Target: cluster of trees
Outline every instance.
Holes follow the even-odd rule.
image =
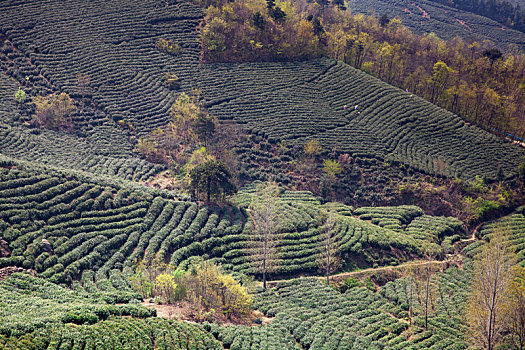
[[[519,205],[520,189],[514,189],[508,184],[502,182],[501,180],[497,183],[487,184],[482,177],[478,176],[472,181],[468,182],[457,179],[449,180],[444,180],[440,183],[433,183],[428,178],[410,183],[398,184],[397,189],[398,195],[403,203],[409,203],[421,206],[426,212],[436,210],[436,214],[446,213],[459,219],[465,223],[466,227],[472,227],[484,220],[489,220],[504,209]]]
[[[430,0],[432,1],[440,3],[447,6],[451,6],[483,16],[490,18],[509,27],[513,28],[522,32],[525,32],[525,9],[522,9],[520,5],[506,0]]]
[[[188,267],[187,271],[175,269],[171,266],[154,260],[150,263],[140,262],[136,267],[135,273],[130,279],[133,287],[145,298],[154,298],[158,303],[171,304],[180,301],[185,301],[189,302],[197,319],[204,318],[213,318],[215,313],[219,312],[229,318],[242,316],[248,314],[251,310],[252,300],[246,289],[230,275],[224,273],[215,265],[208,261],[196,261]]]
[[[139,139],[137,145],[136,150],[150,162],[167,164],[171,171],[181,179],[183,185],[189,188],[195,197],[207,201],[213,200],[222,201],[229,195],[235,193],[238,179],[238,161],[232,147],[242,135],[234,125],[228,124],[219,124],[217,119],[209,114],[199,101],[199,91],[194,91],[190,96],[182,92],[170,109],[172,120],[165,126],[157,129]]]
[[[201,33],[205,60],[210,61],[227,62],[301,60],[318,57],[322,54],[320,37],[314,33],[322,31],[319,20],[303,18],[294,11],[292,3],[281,3],[278,7],[273,0],[265,1],[215,1],[207,8],[206,24]]]
[[[73,130],[72,114],[76,111],[76,107],[73,101],[67,93],[61,93],[59,94],[53,94],[46,96],[37,96],[33,101],[36,108],[36,113],[31,123],[33,126],[54,130]],[[16,94],[17,102],[23,103],[25,100],[25,94]]]
[[[433,34],[419,35],[412,32],[404,26],[398,18],[390,19],[385,15],[379,19],[361,14],[353,15],[348,11],[343,11],[337,1],[277,1],[234,1],[215,0],[205,2],[209,5],[205,20],[206,24],[201,33],[205,60],[213,62],[269,61],[309,59],[325,55],[338,59],[421,96],[440,106],[463,116],[476,124],[500,131],[508,132],[519,137],[525,137],[525,121],[521,112],[525,106],[525,85],[522,78],[525,70],[525,55],[503,54],[487,42],[466,42],[460,38],[445,41]],[[274,13],[277,7],[283,14],[276,17]]]

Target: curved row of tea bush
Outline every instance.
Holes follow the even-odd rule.
[[[189,202],[182,202],[162,197],[160,192],[156,194],[112,185],[81,181],[72,175],[47,174],[9,166],[0,170],[0,238],[7,241],[10,251],[9,257],[0,257],[0,267],[11,265],[35,269],[38,274],[55,282],[71,284],[75,289],[93,292],[97,290],[109,293],[123,292],[124,296],[115,296],[121,299],[129,299],[133,296],[127,279],[132,274],[135,264],[142,259],[170,262],[174,265],[183,264],[196,255],[215,260],[230,270],[252,273],[255,262],[251,258],[253,223],[245,208],[249,204],[254,193],[255,184],[240,193],[238,206],[211,207]],[[277,233],[277,274],[282,275],[317,271],[316,261],[320,234],[325,228],[321,213],[325,208],[308,192],[283,191],[278,199],[282,218]],[[344,262],[350,264],[356,260],[372,265],[395,263],[421,253],[421,242],[414,239],[408,231],[394,231],[345,214],[351,207],[342,206],[335,229],[339,252]]]
[[[76,81],[77,72],[90,76],[90,86],[84,89],[84,93],[90,101],[115,121],[122,121],[143,132],[153,130],[169,121],[169,110],[176,97],[174,92],[163,86],[162,77],[167,71],[178,75],[183,88],[191,91],[191,76],[198,64],[199,46],[196,27],[203,16],[201,9],[189,2],[179,1],[160,2],[153,0],[141,2],[141,6],[134,6],[134,2],[127,0],[117,0],[110,3],[103,1],[94,1],[87,5],[81,1],[73,1],[62,3],[51,1],[44,6],[38,1],[28,1],[17,5],[5,3],[0,4],[0,29],[9,39],[32,63],[44,77],[58,89],[80,99],[82,92]],[[162,39],[172,41],[181,47],[180,53],[173,55],[157,48],[157,43]],[[36,79],[37,71],[27,73],[30,79]],[[83,21],[70,21],[69,18],[83,18]]]
[[[256,306],[268,316],[275,317],[265,334],[290,334],[303,348],[316,349],[427,349],[466,348],[458,331],[447,333],[451,330],[432,318],[430,330],[424,331],[417,320],[411,327],[406,320],[407,314],[403,308],[383,296],[381,292],[378,294],[364,287],[355,287],[342,294],[314,279],[305,278],[279,284],[274,288],[256,295]],[[258,339],[252,335],[262,332],[241,332],[234,327],[225,327],[214,332],[219,339],[233,344],[248,340],[251,333],[253,341]],[[276,332],[275,327],[279,327],[280,333]],[[250,348],[245,346],[236,349],[245,349]],[[459,321],[453,318],[452,323]]]
[[[518,264],[525,265],[525,207],[520,207],[512,214],[491,222],[484,224],[480,229],[478,233],[481,239],[468,246],[464,249],[464,253],[469,256],[473,257],[480,252],[484,243],[489,240],[495,231],[499,230],[505,232],[505,238],[510,249],[515,250]]]
[[[302,143],[316,138],[326,150],[348,153],[354,157],[367,156],[402,163],[429,174],[456,176],[469,179],[476,175],[485,176],[490,179],[496,179],[498,166],[494,159],[499,159],[506,177],[515,175],[519,160],[525,153],[522,149],[478,128],[416,96],[393,87],[360,71],[341,63],[334,64],[329,60],[322,59],[313,62],[295,63],[301,73],[307,64],[325,65],[317,76],[292,86],[288,85],[287,70],[292,64],[285,66],[281,85],[261,91],[253,87],[256,83],[268,88],[268,79],[274,79],[275,64],[268,64],[267,71],[261,63],[239,75],[253,74],[253,82],[247,83],[242,80],[235,85],[246,87],[241,92],[229,91],[230,97],[221,99],[223,90],[230,90],[229,81],[223,81],[215,87],[202,83],[203,96],[210,100],[210,112],[222,119],[233,119],[253,132],[267,137],[271,140],[280,140],[292,144]],[[247,64],[226,66],[235,74]],[[255,92],[245,93],[253,88]]]
[[[104,154],[108,146],[103,144],[86,142],[73,136],[46,130],[37,135],[31,133],[26,130],[15,127],[11,127],[0,123],[0,152],[4,155],[19,159],[58,167],[76,169],[100,175],[112,176],[135,181],[146,180],[165,168],[161,166],[152,164],[143,160],[119,154],[109,156]],[[99,154],[98,150],[104,151]]]
[[[199,45],[195,28],[203,14],[198,7],[185,2],[169,2],[162,7],[158,1],[148,0],[138,7],[125,0],[115,0],[110,7],[104,1],[96,1],[85,7],[78,0],[40,10],[39,1],[33,0],[16,6],[10,3],[0,4],[0,29],[55,87],[77,97],[80,93],[74,77],[78,72],[90,74],[93,88],[89,90],[89,98],[112,119],[128,125],[140,135],[168,122],[170,107],[178,93],[163,86],[161,77],[169,71],[178,76],[183,91],[200,88],[203,101],[213,114],[222,119],[233,119],[251,132],[266,136],[272,141],[280,140],[292,144],[301,144],[310,139],[318,139],[327,152],[349,153],[353,157],[364,156],[401,163],[427,173],[470,179],[478,175],[493,179],[498,177],[498,163],[507,177],[516,175],[518,162],[525,154],[523,150],[464,121],[459,117],[344,64],[326,59],[303,62],[199,65]],[[167,40],[181,46],[180,52],[177,56],[156,48],[159,40]],[[61,19],[85,17],[83,22]]]
[[[433,294],[431,298],[433,307],[429,317],[430,332],[421,332],[419,336],[424,339],[419,348],[444,349],[452,348],[457,349],[467,349],[464,337],[466,330],[465,316],[466,304],[469,294],[472,275],[472,263],[467,263],[463,269],[452,267],[441,273],[434,275],[431,282]],[[422,314],[422,308],[419,304],[415,289],[409,282],[409,278],[400,278],[385,285],[379,290],[379,294],[403,309],[407,316],[409,309],[410,288],[413,288],[413,312]],[[416,316],[414,320],[415,324],[420,326],[424,324],[422,316]],[[399,345],[398,349],[405,348]]]
[[[488,18],[458,9],[452,6],[445,6],[433,1],[420,0],[416,3],[406,0],[382,0],[376,1],[360,0],[352,3],[351,8],[353,12],[368,14],[372,12],[378,14],[386,13],[391,18],[397,16],[402,20],[403,24],[416,32],[423,33],[434,33],[444,39],[451,39],[457,36],[464,38],[474,38],[478,41],[489,40],[502,48],[513,50],[517,48],[523,49],[525,35]],[[429,16],[426,17],[423,11]]]
[[[129,316],[143,318],[156,316],[156,311],[134,303],[127,303],[132,299],[120,300],[110,293],[102,293],[98,290],[95,294],[90,294],[83,291],[76,291],[59,286],[44,279],[33,277],[26,273],[15,273],[0,282],[0,312],[2,319],[0,326],[0,335],[17,337],[36,330],[53,326],[59,326],[66,323],[83,324],[92,324],[106,319],[111,316]],[[115,305],[118,300],[121,304]]]

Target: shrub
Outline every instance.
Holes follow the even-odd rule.
[[[172,55],[178,55],[182,53],[182,48],[179,44],[167,39],[162,38],[158,40],[156,44],[156,48],[162,51]]]
[[[36,108],[36,115],[32,122],[32,124],[36,126],[54,130],[61,130],[72,129],[73,127],[71,116],[76,110],[73,100],[65,93],[57,94],[53,94],[46,96],[37,96],[34,101]]]
[[[177,75],[173,73],[169,72],[168,72],[164,74],[163,79],[163,85],[167,88],[171,90],[175,90],[180,88],[180,81]]]

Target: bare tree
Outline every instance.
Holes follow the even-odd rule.
[[[415,275],[414,269],[410,264],[408,267],[407,275],[408,275],[405,281],[404,291],[407,302],[408,308],[408,312],[409,324],[412,325],[413,308],[414,294],[414,277],[413,279],[414,273]]]
[[[86,88],[90,85],[91,81],[90,77],[88,74],[82,73],[78,73],[76,77],[77,86],[78,86],[81,96],[81,113],[83,113],[85,104],[85,96]]]
[[[467,317],[469,328],[469,339],[473,347],[492,350],[502,341],[503,334],[507,325],[508,313],[504,312],[505,305],[509,302],[511,281],[513,277],[512,270],[514,263],[514,256],[510,253],[505,240],[505,230],[501,227],[497,227],[487,244],[485,244],[475,263],[475,275],[467,311]]]
[[[319,241],[318,245],[319,253],[317,257],[317,265],[326,275],[326,280],[328,286],[331,273],[335,271],[340,265],[341,261],[338,249],[340,243],[337,236],[336,225],[336,215],[333,203],[330,203],[328,211],[326,214],[325,225],[321,228],[322,232],[319,236]]]
[[[508,329],[511,335],[511,340],[515,348],[521,350],[525,350],[525,267],[517,266],[515,268],[511,289],[510,302],[507,307],[507,311],[509,316]]]
[[[423,246],[423,255],[426,262],[422,265],[416,266],[411,270],[410,293],[412,293],[412,288],[414,288],[418,303],[424,316],[425,323],[424,328],[428,330],[428,318],[433,309],[434,311],[436,294],[434,289],[436,282],[432,282],[435,271],[433,264],[436,257],[440,252],[440,248],[437,244],[433,243],[435,235],[431,233],[428,239]]]
[[[280,221],[278,202],[279,189],[275,182],[268,181],[266,184],[260,186],[250,205],[249,210],[253,220],[252,241],[253,245],[250,250],[249,254],[255,265],[256,270],[263,275],[263,287],[266,289],[267,274],[275,271],[277,265],[276,250],[277,243],[276,234]]]

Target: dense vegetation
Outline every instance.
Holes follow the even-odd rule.
[[[395,19],[350,14],[357,2],[330,1],[246,0],[241,1],[123,0],[28,0],[0,2],[0,291],[0,349],[464,349],[483,340],[512,349],[525,345],[525,270],[514,263],[525,264],[524,207],[525,149],[493,134],[491,128],[523,136],[523,55],[502,54],[492,44],[416,35]],[[498,299],[495,336],[485,333],[484,288],[477,288],[487,280],[503,295]],[[507,50],[522,37],[509,30],[477,34],[497,39]],[[435,8],[450,9],[450,20],[466,28],[465,17],[491,25],[480,17],[434,3]],[[501,262],[505,278],[490,281],[493,262]],[[409,5],[425,14],[427,1]],[[434,25],[432,12],[424,25]]]
[[[248,219],[244,207],[251,201],[249,188],[240,194],[240,207],[208,207],[189,202],[181,202],[127,188],[79,181],[72,176],[40,174],[14,168],[1,170],[2,183],[0,192],[1,218],[1,237],[8,242],[10,256],[0,258],[0,267],[15,266],[35,269],[41,276],[57,282],[70,284],[79,279],[87,291],[131,291],[126,280],[133,272],[136,259],[167,261],[176,266],[182,264],[193,256],[203,256],[214,259],[228,269],[252,273],[252,262],[247,255],[253,222]],[[418,230],[440,227],[436,232],[438,245],[446,237],[461,233],[460,222],[454,219],[424,217],[421,209],[416,207],[378,209],[376,216],[390,217],[389,211],[398,211],[399,225],[385,228],[385,220],[367,222],[352,216],[352,208],[347,207],[338,218],[337,231],[341,243],[340,252],[350,266],[356,262],[366,265],[381,264],[403,261],[409,256],[422,254],[421,242],[426,237],[417,235]],[[285,220],[281,222],[278,232],[277,258],[280,262],[276,271],[277,275],[288,275],[306,271],[316,272],[315,254],[319,235],[324,223],[320,219],[321,204],[308,193],[284,192],[279,198],[281,211],[286,213]],[[390,247],[396,247],[399,253],[391,254]],[[355,213],[367,219],[362,210]]]
[[[511,133],[523,139],[523,121],[520,111],[525,103],[521,76],[523,71],[524,56],[509,54],[503,57],[488,56],[485,51],[493,47],[476,42],[468,43],[459,38],[445,41],[433,35],[418,35],[411,32],[396,19],[382,24],[374,17],[354,16],[334,5],[311,3],[305,1],[279,2],[276,8],[282,7],[286,16],[275,20],[263,1],[243,1],[234,3],[218,1],[207,9],[206,24],[202,32],[204,58],[210,62],[231,62],[265,60],[293,60],[318,57],[322,53],[369,72],[380,78],[403,88],[466,118],[479,125]],[[262,25],[254,20],[258,13],[261,17]],[[349,100],[348,105],[353,106],[354,102]]]
[[[468,275],[463,271],[452,268],[439,276],[434,283],[441,284],[444,298],[436,302],[436,315],[431,319],[432,330],[424,330],[420,318],[416,317],[414,321],[415,325],[409,327],[406,299],[405,280],[398,280],[383,287],[378,293],[365,287],[354,287],[342,294],[322,284],[316,279],[305,278],[279,284],[273,289],[256,295],[257,307],[267,315],[275,318],[268,327],[223,327],[209,326],[211,332],[232,349],[264,349],[266,345],[275,344],[278,340],[289,345],[291,349],[299,348],[320,349],[326,348],[333,349],[403,349],[407,348],[422,349],[466,349],[466,345],[462,338],[462,331],[456,327],[461,323],[462,304],[466,297],[463,289],[468,283]],[[293,345],[295,341],[301,346]]]
[[[500,49],[506,51],[516,53],[523,51],[523,39],[525,35],[521,32],[497,21],[475,13],[452,6],[451,2],[426,0],[418,0],[417,3],[406,0],[393,1],[389,0],[378,0],[374,1],[364,0],[353,0],[350,4],[350,10],[354,13],[370,14],[375,13],[377,17],[386,14],[390,18],[399,17],[405,26],[416,33],[434,33],[443,39],[450,40],[457,36],[469,41],[474,40],[478,42],[488,41]]]
[[[469,0],[455,0],[451,2],[440,0],[432,0],[449,6],[453,6],[460,9],[478,14],[495,20],[512,28],[525,32],[525,10],[518,5],[516,5],[511,2],[503,0],[485,0],[481,1]]]
[[[118,348],[131,349],[150,349],[154,346],[159,349],[223,349],[216,340],[199,326],[156,318],[155,310],[131,303],[127,304],[115,305],[111,298],[94,298],[90,293],[73,291],[41,279],[18,273],[0,282],[1,300],[0,316],[2,320],[0,328],[0,348],[5,349],[114,349]],[[126,319],[122,316],[133,316]]]
[[[525,237],[524,233],[525,225],[525,207],[521,207],[516,210],[516,212],[499,220],[489,222],[482,226],[479,232],[480,240],[470,245],[465,249],[465,253],[470,256],[476,256],[481,250],[484,243],[490,240],[495,230],[499,229],[503,229],[507,231],[507,243],[510,247],[517,255],[517,262],[524,266],[525,266]]]
[[[25,159],[45,161],[51,164],[144,180],[159,170],[145,168],[152,165],[129,158],[136,137],[166,124],[171,118],[170,111],[178,92],[164,85],[163,75],[171,72],[179,78],[181,90],[189,92],[192,87],[200,89],[202,102],[211,114],[222,120],[234,119],[241,127],[269,138],[300,145],[308,139],[317,138],[326,150],[401,162],[431,174],[436,173],[434,163],[444,161],[446,169],[437,169],[437,173],[467,178],[484,175],[494,179],[498,167],[494,159],[499,159],[506,176],[514,174],[521,151],[410,94],[393,88],[345,65],[325,59],[299,63],[218,64],[198,66],[197,33],[190,29],[201,17],[199,9],[187,3],[177,3],[159,7],[157,2],[144,2],[140,9],[126,6],[125,21],[116,20],[122,14],[94,4],[92,11],[105,15],[89,16],[92,29],[88,31],[78,23],[69,23],[69,27],[56,24],[56,11],[46,11],[33,15],[38,19],[38,30],[26,31],[21,25],[20,12],[4,6],[2,23],[4,63],[8,74],[18,82],[27,94],[23,109],[18,108],[13,98],[18,88],[17,83],[7,77],[3,78],[8,88],[2,101],[5,124],[31,119],[32,99],[59,90],[77,99],[77,111],[71,116],[75,126],[86,137],[78,139],[65,134],[46,131],[36,135],[18,124],[5,128],[21,142],[3,144],[3,153]],[[414,40],[414,50],[428,48],[429,57],[434,57],[434,50],[444,45],[439,40],[418,38],[400,30]],[[388,39],[390,31],[379,27],[372,19],[356,18],[358,29],[376,28],[381,38]],[[182,47],[182,52],[176,56],[156,47],[159,39],[168,39]],[[57,9],[65,17],[86,9],[69,2]],[[88,49],[82,44],[95,34],[106,38],[106,44]],[[80,38],[67,43],[68,52],[59,51],[65,45],[53,42],[74,32]],[[80,84],[77,78],[78,72],[90,75],[90,85]],[[497,80],[514,88],[519,87],[510,77]],[[100,50],[100,60],[89,60],[94,50]],[[432,73],[432,66],[421,63],[428,75]],[[462,159],[465,153],[476,153],[476,158]],[[484,65],[487,60],[476,54],[474,58]],[[115,49],[118,43],[125,43],[130,47]],[[36,38],[37,32],[55,34]],[[112,17],[115,28],[105,25]],[[427,128],[432,128],[437,136],[426,133]],[[29,147],[15,147],[22,142],[28,143]],[[363,84],[377,92],[359,88]],[[498,60],[492,67],[499,67],[502,61]],[[146,65],[151,71],[140,73]],[[57,145],[47,144],[50,137]],[[31,147],[43,150],[27,152]],[[348,58],[355,57],[355,47]],[[481,154],[480,147],[490,153]],[[383,134],[375,135],[379,127]],[[357,113],[351,108],[359,105]],[[407,136],[398,142],[399,135]],[[119,37],[125,30],[127,37]],[[522,64],[515,58],[514,65]],[[488,108],[479,108],[484,114]],[[420,130],[420,137],[413,130]],[[346,86],[356,87],[349,91]],[[120,130],[113,121],[119,122]]]

